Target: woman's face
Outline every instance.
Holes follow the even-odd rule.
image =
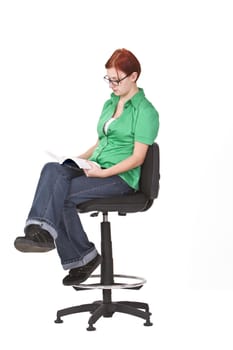
[[[117,96],[122,96],[128,94],[133,87],[135,87],[135,73],[133,73],[128,76],[123,72],[118,70],[118,71],[114,68],[108,68],[107,71],[106,81],[110,82],[109,83],[109,86]]]

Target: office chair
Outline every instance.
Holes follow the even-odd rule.
[[[72,314],[83,312],[90,312],[91,315],[88,321],[88,331],[92,331],[96,329],[94,325],[100,317],[111,317],[117,312],[128,314],[141,318],[145,320],[144,326],[151,326],[149,307],[147,303],[131,301],[112,301],[112,290],[117,288],[122,289],[139,289],[147,282],[144,278],[133,276],[114,274],[113,267],[113,261],[110,223],[108,220],[108,212],[118,212],[119,215],[125,215],[128,213],[134,213],[146,211],[152,206],[154,199],[158,197],[160,176],[159,169],[159,147],[157,143],[152,144],[154,145],[149,146],[146,157],[141,169],[140,188],[137,192],[122,196],[115,196],[111,198],[101,198],[88,201],[77,206],[77,211],[80,213],[94,212],[90,216],[97,216],[100,211],[104,220],[101,223],[101,252],[102,258],[100,275],[91,275],[90,279],[95,278],[100,279],[100,283],[83,283],[72,287],[78,291],[85,289],[102,289],[102,300],[88,304],[84,304],[63,309],[57,311],[57,318],[54,323],[62,323],[61,317]],[[124,283],[115,281],[127,279],[129,282]]]

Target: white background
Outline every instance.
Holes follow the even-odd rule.
[[[1,204],[1,336],[0,341],[2,349],[96,348],[113,349],[133,347],[139,349],[145,346],[155,349],[232,349],[233,297],[233,184],[232,89],[233,85],[232,20],[231,0],[218,0],[104,1],[2,0],[0,4],[0,50],[1,180],[0,184]],[[119,291],[113,294],[114,299],[133,299],[150,303],[154,326],[147,328],[142,325],[143,321],[134,317],[117,314],[111,319],[102,319],[97,323],[97,332],[86,332],[88,314],[66,317],[62,326],[53,323],[57,309],[101,298],[97,291],[77,293],[72,288],[64,287],[61,282],[65,275],[55,251],[40,255],[21,254],[14,249],[13,242],[16,236],[23,234],[24,223],[29,209],[42,165],[49,160],[44,151],[48,149],[59,154],[79,154],[96,141],[96,123],[105,100],[109,97],[110,91],[101,78],[105,75],[104,64],[116,48],[128,48],[138,57],[142,65],[142,76],[138,82],[159,112],[161,125],[158,140],[161,151],[161,187],[159,197],[148,212],[129,215],[123,218],[113,214],[111,218],[116,272],[146,276],[148,283],[139,291]],[[99,218],[92,219],[85,213],[83,222],[91,240],[99,247]]]

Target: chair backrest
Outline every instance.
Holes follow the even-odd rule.
[[[155,143],[150,146],[149,146],[145,160],[142,166],[141,172],[140,183],[140,192],[145,193],[146,197],[152,200],[156,198],[157,198],[159,190],[160,170],[160,166],[159,147],[157,143]]]
[[[148,210],[152,206],[154,199],[158,196],[159,188],[159,181],[160,177],[159,170],[159,147],[157,143],[153,143],[148,149],[146,157],[141,169],[140,186],[139,191],[131,193],[127,195],[122,196],[122,195],[111,197],[93,199],[83,203],[80,203],[77,207],[78,212],[91,212],[89,211],[106,212],[104,213],[115,211],[122,215],[135,212]]]

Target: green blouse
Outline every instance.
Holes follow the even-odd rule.
[[[150,145],[153,144],[158,132],[159,126],[159,117],[158,113],[154,107],[146,98],[143,89],[140,88],[138,92],[129,100],[125,103],[123,112],[120,117],[115,119],[108,127],[107,133],[104,132],[104,125],[113,115],[116,109],[119,97],[112,93],[110,99],[105,102],[99,121],[97,125],[97,129],[99,140],[99,144],[89,159],[96,162],[103,168],[108,168],[116,164],[132,155],[135,141]],[[128,185],[136,190],[139,188],[140,170],[140,166],[118,175],[129,184]]]

